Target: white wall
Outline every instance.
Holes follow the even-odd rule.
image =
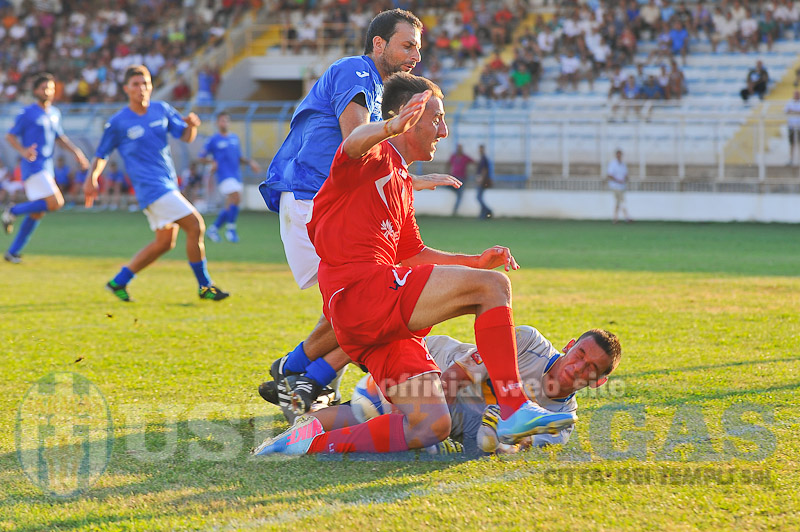
[[[756,194],[631,192],[626,195],[628,210],[633,220],[713,222],[725,222],[734,221],[800,223],[800,195],[784,194]],[[589,192],[514,190],[487,190],[484,199],[498,217],[525,217],[559,219],[604,220],[610,219],[613,213],[614,200],[611,192]],[[424,191],[416,193],[415,206],[417,214],[450,216],[456,195],[448,190],[439,189],[435,191]],[[458,213],[463,216],[478,216],[479,206],[475,198],[476,189],[467,189]],[[246,209],[261,210],[267,209],[255,185],[246,186],[244,204]]]

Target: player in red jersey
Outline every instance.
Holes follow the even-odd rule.
[[[385,84],[382,107],[385,120],[360,126],[349,135],[337,151],[328,178],[315,198],[307,229],[321,261],[318,273],[324,313],[332,325],[340,345],[352,360],[367,367],[384,394],[402,412],[380,416],[361,424],[325,433],[316,417],[301,416],[287,432],[262,444],[253,453],[381,452],[400,451],[434,445],[449,436],[451,420],[439,377],[440,371],[422,340],[433,325],[464,314],[476,314],[475,335],[502,412],[497,433],[503,443],[513,443],[530,434],[560,429],[575,423],[574,413],[553,413],[539,407],[525,395],[518,372],[515,334],[511,306],[511,286],[507,275],[492,270],[502,265],[508,271],[519,267],[507,247],[493,246],[479,255],[452,254],[424,246],[414,215],[412,183],[406,167],[413,161],[432,160],[438,140],[448,136],[441,90],[427,79],[402,72],[392,76]]]

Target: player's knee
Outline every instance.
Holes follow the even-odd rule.
[[[449,437],[452,427],[452,423],[450,415],[448,414],[440,417],[431,424],[431,437],[436,440],[427,445],[434,445],[439,442],[440,442]]]
[[[505,273],[498,271],[486,271],[484,287],[488,295],[493,299],[499,298],[510,299],[511,295],[511,285],[510,280]]]

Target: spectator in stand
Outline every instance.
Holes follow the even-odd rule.
[[[758,23],[758,28],[759,40],[766,43],[768,51],[772,51],[773,44],[779,33],[778,25],[774,19],[771,11],[768,10],[764,12],[763,17]]]
[[[649,64],[659,60],[665,60],[672,57],[672,41],[668,24],[663,22],[659,21],[657,27],[656,46],[648,56],[647,61]]]
[[[511,71],[510,75],[512,83],[513,96],[520,96],[526,99],[531,94],[531,90],[533,79],[531,71],[529,69],[528,64],[524,58],[521,51],[517,51],[517,55],[511,65]]]
[[[577,92],[581,62],[579,57],[577,57],[573,48],[568,48],[566,55],[562,55],[560,59],[560,74],[558,82],[559,90],[563,91],[569,82],[572,86],[572,90]]]
[[[641,25],[641,29],[649,31],[651,34],[651,38],[656,34],[661,17],[661,12],[655,0],[649,0],[645,6],[641,8],[640,15]]]
[[[188,84],[185,78],[181,77],[178,82],[173,89],[172,94],[172,101],[186,101],[190,99],[191,95],[191,89]]]
[[[714,24],[714,32],[711,37],[711,41],[712,51],[716,53],[718,44],[723,41],[727,43],[729,52],[733,52],[739,49],[738,36],[738,23],[734,19],[731,11],[723,12],[721,8],[717,7],[713,16]]]
[[[680,69],[676,61],[673,58],[670,62],[671,71],[670,69],[670,79],[668,91],[671,99],[679,99],[684,95],[688,93],[688,88],[685,81],[685,77],[683,73]]]
[[[795,147],[800,144],[800,91],[794,90],[793,100],[789,101],[785,108],[785,112],[787,119],[788,138],[790,147],[790,157],[788,165],[795,165]]]
[[[753,16],[751,8],[745,8],[746,17],[739,22],[739,27],[740,47],[743,52],[746,52],[750,49],[757,52],[759,40],[758,23]]]
[[[762,100],[767,89],[769,78],[767,71],[764,67],[762,61],[758,60],[755,67],[748,72],[746,79],[746,87],[741,90],[740,95],[746,104],[750,96],[755,95]]]
[[[706,38],[710,38],[714,30],[714,24],[711,11],[708,4],[698,2],[695,6],[695,10],[693,14],[694,24],[694,35],[698,37],[701,30]]]
[[[513,25],[514,17],[510,10],[503,4],[500,9],[494,14],[493,21],[491,27],[491,34],[492,42],[496,49],[504,47],[509,41]]]
[[[625,84],[626,78],[622,71],[621,67],[618,63],[613,66],[613,71],[610,77],[609,99],[620,98],[622,97],[623,87]]]
[[[537,37],[537,44],[540,51],[545,55],[549,55],[554,53],[556,45],[556,37],[553,33],[550,27],[545,25],[543,29],[539,33]]]
[[[459,59],[461,65],[466,60],[472,61],[473,65],[482,54],[481,46],[477,36],[465,27],[461,32],[460,39],[460,48]]]
[[[198,71],[198,88],[196,98],[197,104],[206,105],[213,103],[216,90],[216,79],[214,71],[209,67],[204,67]]]
[[[492,69],[490,65],[486,64],[482,71],[477,84],[474,88],[474,98],[477,100],[482,97],[490,101],[494,97],[495,77]]]
[[[464,153],[462,144],[458,144],[456,152],[452,154],[448,162],[448,166],[449,174],[456,178],[465,184],[468,178],[467,169],[468,165],[475,162],[473,159]],[[462,199],[463,191],[466,187],[462,186],[458,188],[450,187],[457,193],[452,215],[456,216]]]
[[[665,93],[654,75],[649,75],[644,84],[640,87],[639,98],[646,100],[662,100],[666,98]]]
[[[682,22],[675,20],[669,33],[670,39],[670,50],[673,57],[680,55],[684,66],[686,65],[686,56],[688,52],[689,38],[689,33]]]
[[[24,199],[24,186],[21,179],[21,172],[19,163],[13,171],[6,167],[1,158],[0,161],[0,204],[4,204],[10,202],[18,202]]]
[[[670,90],[670,77],[669,73],[665,64],[660,64],[660,72],[656,79],[658,84],[662,89],[664,93],[666,99],[671,99],[672,97]]]

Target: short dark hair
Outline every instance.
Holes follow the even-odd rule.
[[[216,119],[218,119],[224,116],[226,116],[230,118],[230,113],[227,111],[221,111],[216,115]]]
[[[54,81],[54,77],[51,73],[47,72],[41,72],[34,77],[32,84],[32,90],[36,90],[42,83]]]
[[[621,345],[617,336],[607,330],[595,328],[585,332],[578,339],[576,343],[586,338],[590,337],[594,339],[597,344],[611,359],[611,363],[606,371],[599,377],[604,377],[610,374],[619,364],[621,357]]]
[[[390,76],[385,82],[382,103],[382,119],[388,119],[395,115],[399,110],[401,106],[408,102],[414,95],[430,89],[433,93],[434,97],[443,98],[443,94],[440,88],[434,83],[426,78],[401,71]]]
[[[139,64],[141,65],[132,65],[127,68],[124,75],[123,81],[123,85],[127,85],[127,84],[132,77],[139,76],[144,76],[153,79],[149,70],[146,66]]]
[[[379,36],[384,40],[388,42],[397,30],[397,24],[403,22],[407,23],[421,31],[423,27],[422,22],[414,14],[409,11],[400,9],[392,9],[380,13],[373,18],[369,25],[366,35],[364,53],[366,55],[373,53],[373,40],[375,36]]]

